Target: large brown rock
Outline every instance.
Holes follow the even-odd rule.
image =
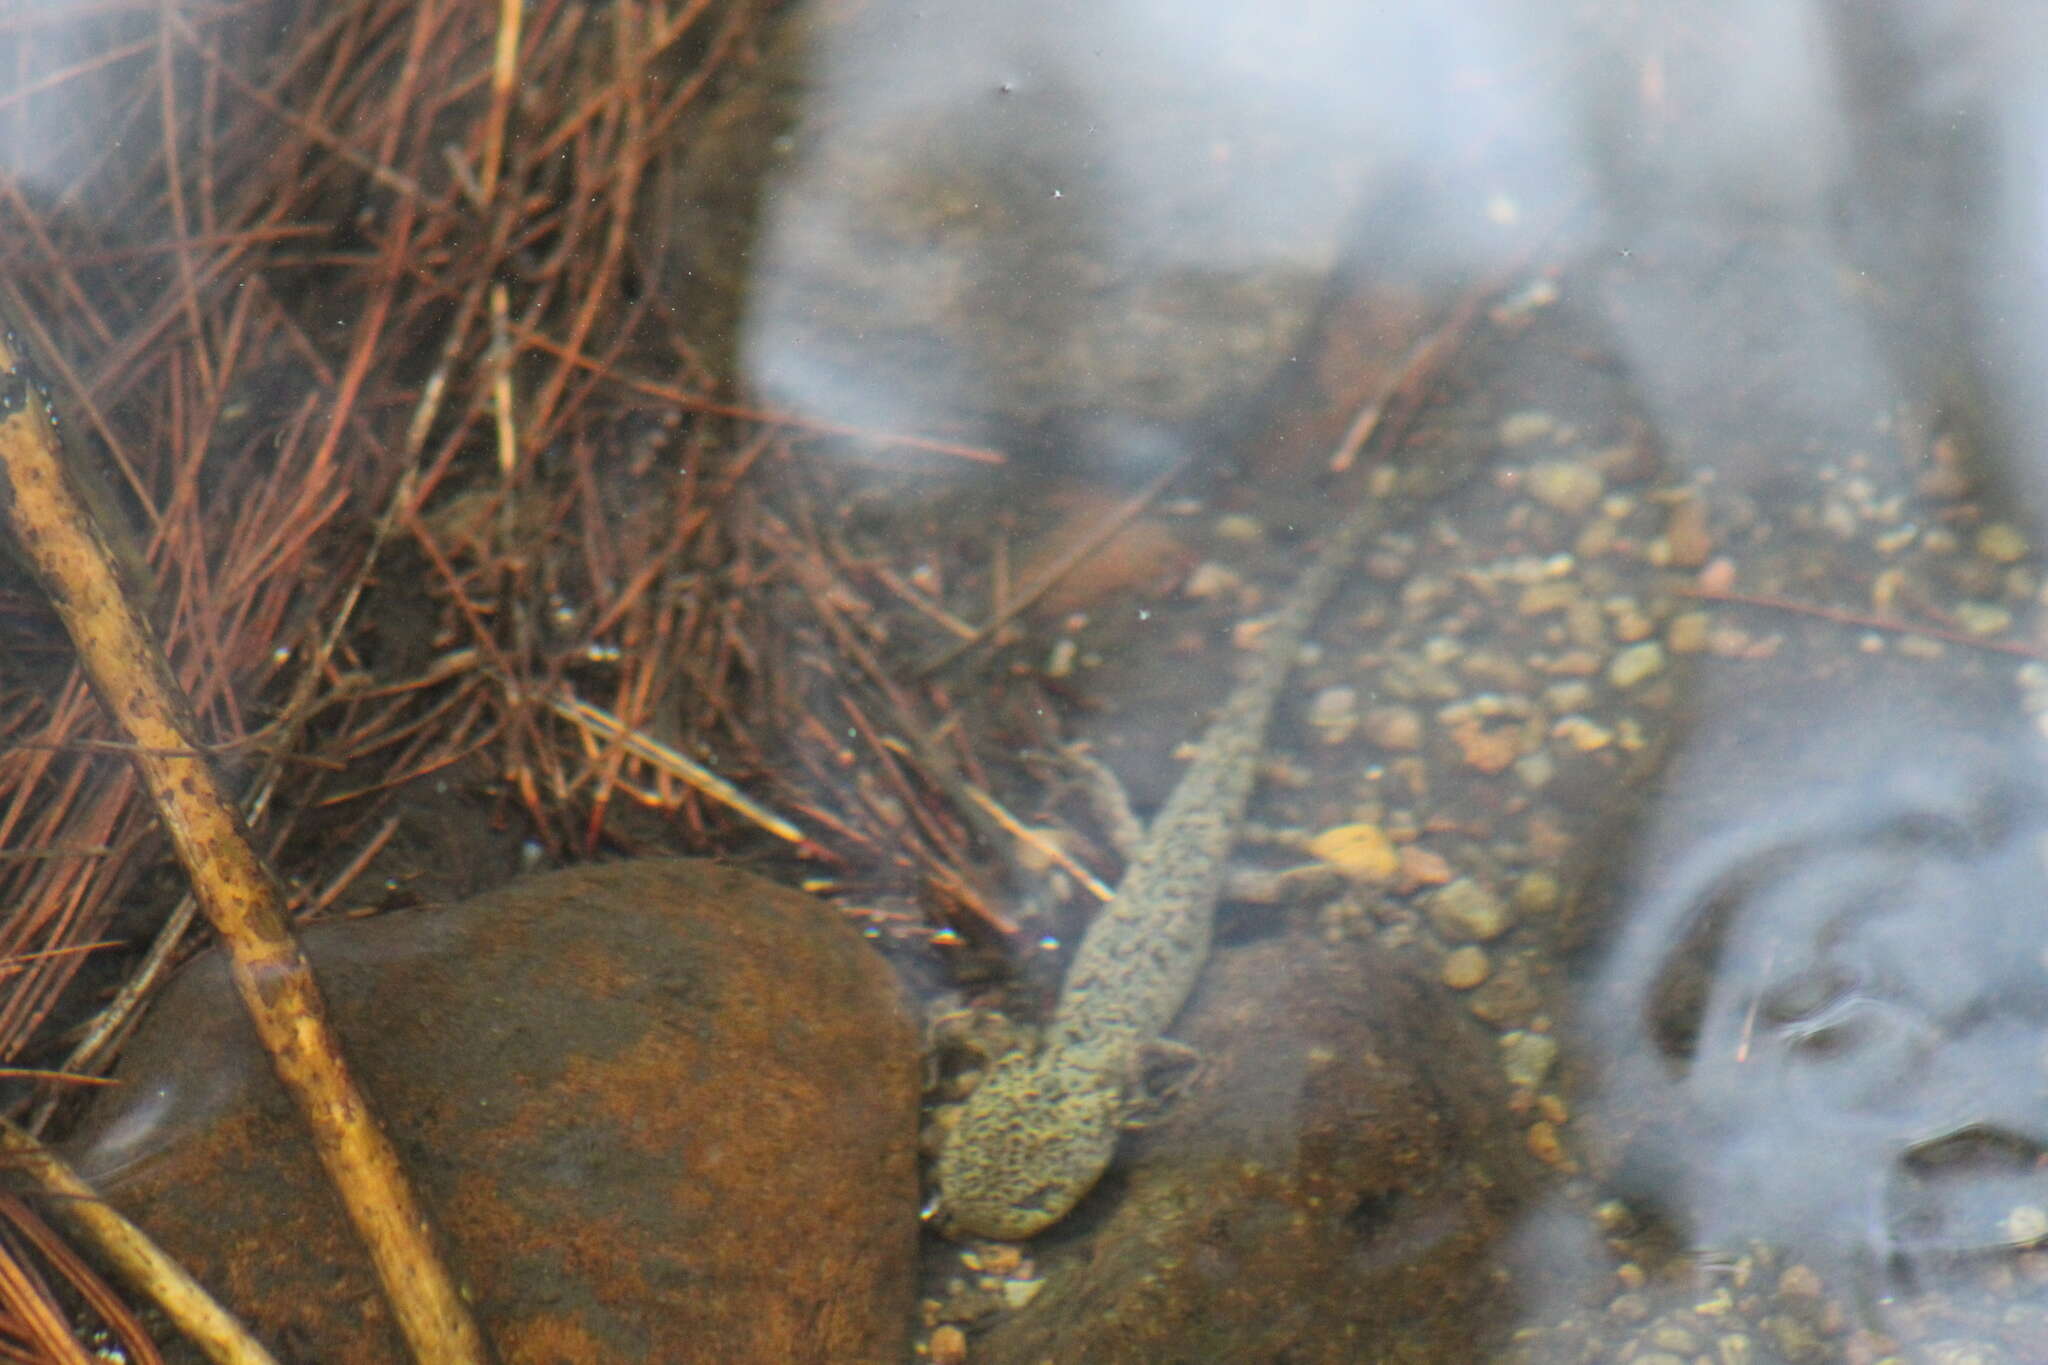
[[[1177,1032],[1205,1056],[1203,1071],[1160,1123],[1138,1134],[1123,1163],[1058,1232],[1033,1246],[1047,1280],[1038,1297],[975,1344],[975,1365],[1040,1365],[1044,1362],[1234,1362],[1238,1365],[1467,1360],[1506,1305],[1486,1260],[1534,1177],[1509,1113],[1494,1047],[1457,1005],[1372,953],[1332,954],[1322,943],[1284,938],[1218,954]]]
[[[458,1265],[506,1362],[895,1361],[904,1358],[917,1233],[917,1041],[883,965],[830,909],[796,892],[708,862],[643,860],[534,876],[456,906],[317,927],[305,935],[351,1058],[457,1247]],[[127,1054],[120,1079],[70,1147],[76,1162],[290,1360],[388,1363],[405,1357],[365,1265],[228,988],[220,960],[209,955],[174,982]]]

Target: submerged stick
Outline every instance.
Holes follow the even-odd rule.
[[[227,951],[231,978],[282,1083],[308,1124],[319,1156],[368,1254],[401,1332],[417,1360],[452,1365],[488,1361],[491,1354],[440,1254],[433,1224],[343,1058],[309,963],[287,927],[282,886],[251,845],[246,828],[197,741],[194,723],[152,630],[121,585],[104,535],[77,494],[62,459],[53,416],[8,330],[0,340],[0,510],[62,618],[95,691],[132,743],[136,766],[193,885],[195,895]]]

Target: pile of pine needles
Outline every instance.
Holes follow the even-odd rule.
[[[0,19],[0,311],[15,322],[108,524],[127,529],[127,574],[246,816],[308,917],[356,902],[400,824],[404,791],[439,774],[485,775],[501,824],[554,859],[609,851],[784,850],[821,874],[882,867],[868,885],[939,884],[972,905],[968,827],[930,792],[972,764],[957,736],[935,741],[919,716],[937,694],[908,692],[880,661],[866,579],[801,496],[772,512],[759,485],[798,458],[805,429],[737,406],[705,357],[717,349],[663,302],[664,208],[649,186],[725,86],[746,79],[766,5],[752,0],[510,0],[495,8],[444,0],[98,2],[17,6]],[[0,1052],[13,1116],[42,1130],[96,1083],[163,972],[198,944],[134,769],[32,578],[11,561],[0,565]],[[115,1299],[21,1201],[0,1202],[0,1352],[22,1360],[85,1360],[70,1314],[142,1362],[156,1356]],[[769,626],[768,600],[804,602],[800,618]]]

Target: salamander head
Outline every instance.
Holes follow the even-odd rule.
[[[1121,1078],[1074,1062],[1061,1054],[1016,1052],[1001,1059],[965,1105],[938,1159],[939,1215],[948,1233],[1012,1241],[1032,1237],[1063,1217],[1092,1188],[1113,1157],[1124,1107]]]

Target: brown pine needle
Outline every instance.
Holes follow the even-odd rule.
[[[105,537],[76,493],[66,472],[51,416],[7,330],[0,342],[0,498],[9,526],[65,624],[96,694],[137,749],[132,758],[205,911],[227,951],[231,977],[281,1081],[307,1121],[316,1149],[380,1279],[401,1333],[422,1362],[483,1362],[490,1358],[484,1339],[442,1258],[432,1222],[342,1056],[312,970],[285,923],[283,887],[251,845],[244,824],[197,745],[189,710],[147,621],[123,592]]]
[[[776,836],[792,843],[803,843],[807,837],[801,829],[753,801],[736,787],[671,747],[634,728],[628,727],[607,711],[572,696],[551,694],[543,700],[556,715],[617,744],[635,756],[749,819]]]

